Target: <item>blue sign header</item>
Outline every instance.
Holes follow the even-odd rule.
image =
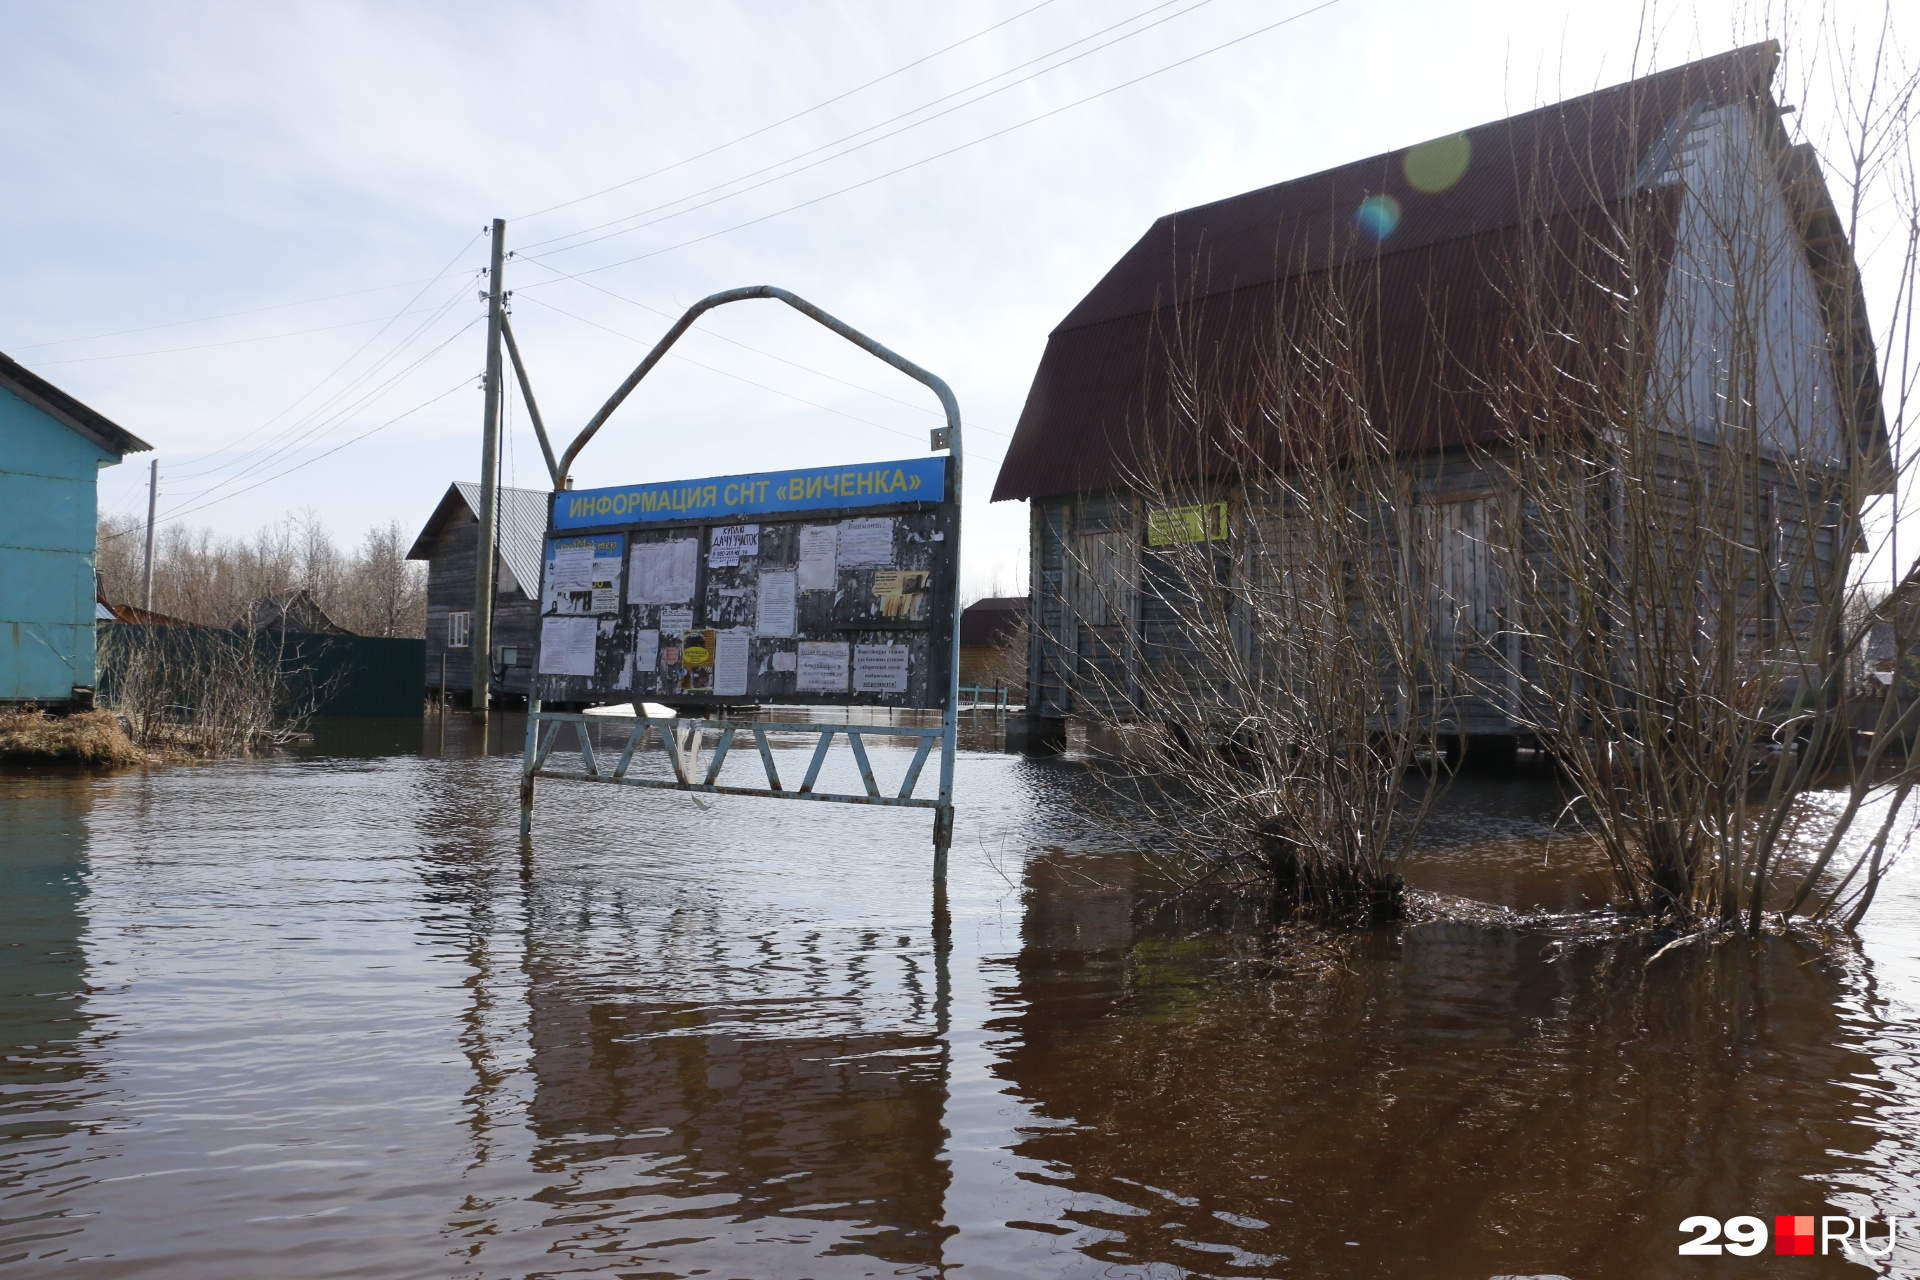
[[[930,457],[847,467],[813,468],[556,493],[553,497],[553,529],[560,530],[641,523],[715,521],[730,517],[945,500],[945,457]]]

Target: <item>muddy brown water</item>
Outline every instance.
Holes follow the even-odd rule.
[[[946,895],[931,892],[926,815],[544,784],[533,840],[515,835],[518,721],[501,721],[483,754],[457,715],[446,728],[379,722],[326,726],[313,747],[275,759],[99,776],[14,772],[0,785],[0,1272],[93,1277],[974,1276],[1620,1277],[1870,1273],[1842,1257],[1679,1258],[1680,1220],[1693,1215],[1919,1214],[1920,875],[1898,870],[1857,948],[1830,954],[1790,941],[1650,958],[1654,943],[1583,943],[1540,927],[1426,924],[1373,936],[1327,978],[1240,965],[1252,904],[1167,899],[1148,870],[1074,826],[1061,802],[1077,767],[973,751],[959,761],[960,830]],[[1464,781],[1406,874],[1414,885],[1526,909],[1577,910],[1605,900],[1605,877],[1572,843],[1544,841],[1561,803],[1549,782]],[[1920,1246],[1904,1243],[1880,1271],[1915,1275]],[[906,761],[876,754],[884,778]]]

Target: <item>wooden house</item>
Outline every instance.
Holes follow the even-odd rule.
[[[1017,693],[1024,689],[1026,632],[1030,601],[1025,597],[986,597],[969,604],[962,612],[960,623],[960,682],[963,686],[1012,689]]]
[[[1714,402],[1738,392],[1779,459],[1816,458],[1834,477],[1814,501],[1779,492],[1753,509],[1756,541],[1811,542],[1825,574],[1844,573],[1848,547],[1838,533],[1866,493],[1885,491],[1886,432],[1858,275],[1811,147],[1792,143],[1770,88],[1779,48],[1767,42],[1439,139],[1160,218],[1051,333],[992,497],[1030,501],[1032,615],[1027,700],[1030,716],[1053,723],[1099,711],[1088,691],[1122,689],[1130,676],[1102,666],[1155,647],[1179,619],[1155,616],[1138,577],[1175,524],[1221,543],[1223,581],[1253,571],[1234,541],[1263,514],[1212,421],[1199,421],[1178,382],[1252,383],[1261,354],[1327,317],[1306,315],[1348,281],[1338,322],[1353,344],[1352,400],[1389,443],[1409,496],[1393,537],[1422,543],[1457,608],[1464,662],[1524,664],[1503,616],[1489,549],[1526,538],[1510,471],[1488,464],[1517,440],[1498,400],[1504,360],[1513,359],[1515,319],[1539,310],[1538,329],[1600,361],[1643,342],[1663,371],[1678,442],[1710,432]],[[1485,680],[1446,732],[1514,742],[1518,713]],[[1176,509],[1141,487],[1139,476],[1167,460],[1206,481],[1219,503]],[[1631,314],[1651,321],[1624,335],[1619,290],[1580,261],[1584,251],[1632,283]],[[1738,387],[1730,353],[1742,344],[1757,356]],[[1606,236],[1634,227],[1616,254]],[[1762,265],[1739,277],[1750,248]]]
[[[97,473],[132,452],[147,451],[151,446],[5,356],[0,354],[0,703],[30,703],[51,708],[90,706],[96,682],[96,586],[94,564],[97,530]]]
[[[470,640],[481,493],[477,483],[455,482],[447,491],[409,550],[407,558],[428,562],[425,678],[428,689],[439,693],[444,669],[446,693],[471,697],[473,666]],[[500,698],[524,700],[530,694],[538,626],[538,599],[550,492],[503,487],[499,493],[498,559],[493,620],[493,687]]]

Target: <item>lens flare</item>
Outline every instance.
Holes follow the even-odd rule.
[[[1401,218],[1401,205],[1392,196],[1381,194],[1367,197],[1359,206],[1354,216],[1357,224],[1377,240],[1384,240],[1394,232]]]
[[[1444,191],[1456,183],[1465,172],[1471,157],[1471,142],[1465,133],[1457,133],[1419,144],[1407,150],[1403,162],[1404,172],[1410,184],[1419,191],[1433,193]]]

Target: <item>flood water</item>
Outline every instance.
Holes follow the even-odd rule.
[[[930,884],[929,814],[543,783],[532,840],[517,837],[518,719],[499,720],[487,755],[460,718],[326,727],[312,747],[278,758],[97,776],[45,773],[0,775],[0,1273],[146,1277],[915,1276],[1609,1277],[1872,1274],[1858,1258],[1678,1258],[1679,1222],[1691,1215],[1920,1214],[1920,873],[1897,870],[1856,949],[1830,953],[1787,940],[1651,957],[1655,943],[1586,943],[1544,926],[1424,924],[1374,936],[1325,977],[1245,963],[1248,904],[1167,899],[1148,869],[1074,825],[1061,801],[1078,767],[975,751],[959,760],[959,830],[945,895]],[[1407,875],[1416,886],[1525,909],[1574,910],[1605,900],[1605,879],[1569,842],[1542,843],[1561,803],[1550,782],[1463,781]],[[1899,1252],[1871,1270],[1916,1275],[1920,1251],[1905,1223]],[[875,750],[882,781],[900,776],[908,753]]]

